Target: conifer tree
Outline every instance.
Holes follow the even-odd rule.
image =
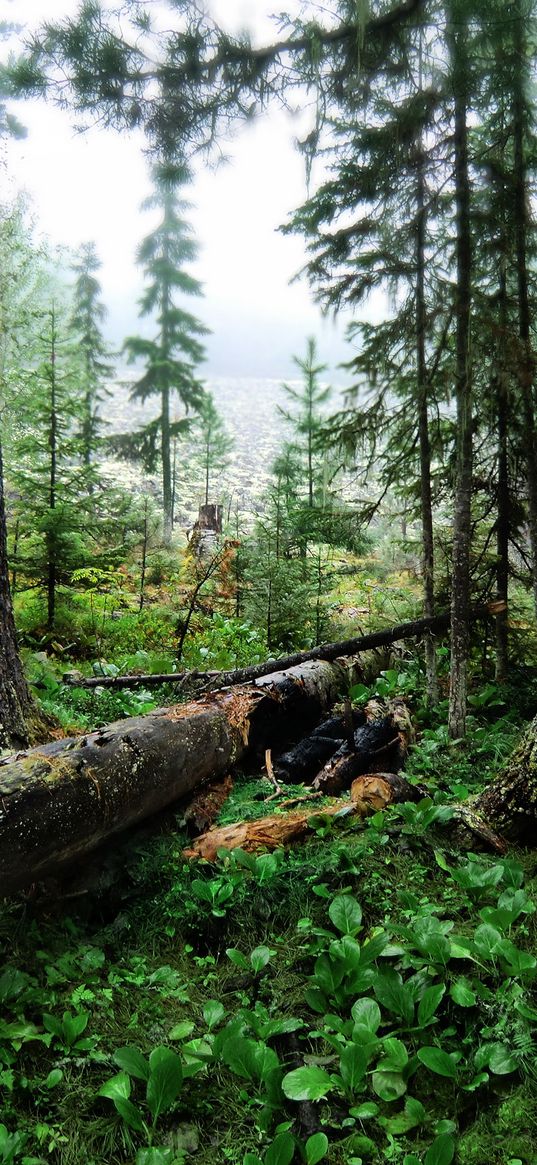
[[[131,391],[132,398],[145,401],[156,395],[159,402],[159,415],[138,433],[139,447],[148,467],[152,467],[157,457],[161,464],[164,529],[164,541],[171,539],[173,515],[171,443],[174,437],[185,431],[185,419],[172,420],[171,413],[174,396],[179,398],[186,413],[199,409],[204,400],[203,386],[196,371],[205,355],[200,338],[209,331],[199,320],[180,305],[180,297],[201,295],[201,285],[185,268],[196,257],[196,246],[183,216],[187,205],[177,192],[190,179],[186,168],[179,163],[159,162],[152,167],[154,194],[144,205],[159,212],[159,221],[140,246],[138,260],[146,278],[147,286],[140,302],[140,315],[154,321],[156,332],[153,338],[131,337],[124,343],[130,361],[144,361],[145,368]]]
[[[9,475],[19,495],[18,508],[26,536],[26,549],[19,561],[27,576],[40,578],[46,593],[48,631],[54,630],[58,586],[69,581],[70,572],[82,566],[86,556],[85,533],[89,495],[95,479],[91,469],[80,467],[81,440],[80,436],[84,402],[78,394],[77,368],[65,318],[56,302],[52,302],[41,318],[38,340],[38,359],[24,370],[18,402],[19,426],[11,448],[12,467]]]
[[[196,459],[199,461],[203,475],[203,486],[204,504],[209,505],[210,494],[212,481],[226,470],[229,464],[229,458],[234,444],[216,407],[212,394],[206,391],[198,412],[192,434]]]
[[[101,287],[96,275],[101,265],[93,241],[82,245],[73,267],[76,278],[73,290],[73,304],[70,321],[70,327],[77,342],[81,366],[81,379],[80,390],[82,398],[81,440],[81,455],[85,467],[94,464],[103,424],[99,407],[110,393],[106,386],[113,370],[109,349],[102,334],[102,325],[106,317],[106,308],[100,299]]]
[[[305,357],[292,357],[302,376],[301,384],[297,387],[286,383],[283,388],[289,402],[289,408],[279,407],[279,412],[286,421],[293,435],[292,442],[305,469],[307,503],[310,508],[314,507],[315,491],[320,457],[315,443],[319,437],[323,421],[321,406],[330,398],[331,388],[320,383],[320,378],[327,366],[319,362],[315,338],[311,337],[307,340]]]

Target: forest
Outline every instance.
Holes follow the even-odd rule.
[[[4,149],[0,232],[0,1161],[8,1165],[382,1165],[537,1165],[537,760],[537,369],[536,346],[537,0],[290,0],[287,9],[242,32],[198,0],[84,0],[64,16],[44,10],[31,28],[1,21],[0,128]],[[304,248],[299,278],[316,305],[344,329],[346,357],[332,378],[320,335],[305,335],[292,356],[292,376],[260,380],[253,349],[249,381],[224,383],[205,372],[210,331],[196,263],[202,241],[191,226],[197,176],[218,166],[228,142],[277,112],[306,117],[296,145],[304,169],[304,196],[278,228]],[[57,246],[40,229],[31,201],[9,173],[9,143],[25,137],[25,112],[35,100],[62,111],[83,136],[133,134],[141,146],[151,193],[139,206],[137,327],[111,341],[102,275],[105,258],[80,221],[79,247]]]

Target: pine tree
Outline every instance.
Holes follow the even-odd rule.
[[[198,415],[191,433],[195,458],[199,462],[203,475],[203,483],[204,504],[208,506],[212,482],[225,471],[229,464],[229,458],[234,444],[216,407],[212,395],[207,391],[199,408]]]
[[[12,441],[10,478],[17,490],[19,512],[26,542],[25,554],[18,561],[26,575],[41,580],[46,593],[47,627],[50,633],[55,625],[58,586],[69,581],[70,572],[82,566],[87,554],[85,535],[89,497],[95,478],[90,468],[80,468],[81,441],[80,436],[84,402],[78,394],[77,368],[65,318],[54,300],[41,318],[36,362],[25,369],[18,400],[18,432]]]
[[[106,317],[106,308],[100,299],[101,287],[96,275],[101,265],[93,241],[82,246],[73,267],[76,277],[73,292],[73,306],[70,319],[70,327],[77,342],[81,366],[81,382],[80,389],[83,401],[81,425],[81,454],[84,465],[90,466],[95,463],[103,422],[99,407],[110,393],[105,386],[113,371],[109,350],[102,333],[102,325]]]
[[[304,464],[306,481],[306,495],[308,507],[313,508],[314,504],[320,458],[316,443],[320,433],[323,421],[323,413],[321,407],[330,397],[331,387],[320,384],[320,377],[328,366],[318,362],[317,344],[314,338],[310,337],[307,341],[305,358],[293,357],[294,362],[302,375],[302,381],[299,387],[284,383],[283,388],[290,403],[290,408],[279,407],[279,411],[293,434],[292,443]]]
[[[178,397],[186,413],[199,409],[204,400],[203,386],[197,375],[197,368],[205,354],[199,338],[209,331],[196,317],[179,306],[177,297],[201,295],[201,285],[184,267],[196,257],[196,247],[183,217],[187,205],[178,195],[178,189],[190,180],[186,168],[179,164],[159,162],[152,167],[155,194],[144,204],[147,209],[154,208],[160,212],[160,221],[142,243],[137,257],[148,283],[140,303],[140,316],[153,318],[157,329],[155,338],[131,337],[124,344],[131,361],[143,360],[145,368],[132,389],[132,398],[145,401],[156,395],[160,408],[159,415],[138,434],[141,451],[147,466],[152,467],[157,456],[161,463],[164,528],[164,541],[169,542],[172,533],[173,511],[172,484],[172,439],[186,430],[184,420],[172,421],[171,412],[174,396]]]

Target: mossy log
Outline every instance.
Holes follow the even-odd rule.
[[[514,841],[523,845],[535,846],[537,841],[537,716],[529,725],[502,773],[473,801],[472,806],[479,816],[491,825],[509,841]]]
[[[281,747],[285,740],[308,729],[357,676],[353,659],[334,662],[315,661],[258,679],[255,683],[184,704],[160,709],[143,716],[120,721],[83,737],[55,742],[9,758],[0,765],[0,895],[8,895],[92,851],[105,839],[183,798],[205,780],[223,775],[248,752],[261,752],[268,747]]]

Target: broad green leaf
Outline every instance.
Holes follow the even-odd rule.
[[[381,1014],[379,1006],[373,999],[367,998],[356,1000],[351,1010],[351,1014],[355,1024],[365,1026],[370,1032],[375,1033],[380,1025],[381,1019]]]
[[[178,1055],[170,1049],[165,1047],[156,1047],[149,1057],[149,1065],[150,1071],[147,1083],[146,1096],[148,1106],[155,1122],[161,1113],[168,1110],[177,1098],[181,1089],[183,1078],[181,1061]]]
[[[453,1160],[455,1152],[455,1143],[452,1137],[448,1134],[440,1134],[435,1140],[426,1153],[424,1165],[450,1165]]]
[[[361,928],[362,912],[360,905],[354,898],[349,895],[338,895],[331,903],[328,911],[330,919],[335,927],[344,934],[355,936]]]
[[[178,1165],[179,1159],[173,1149],[169,1147],[151,1147],[138,1150],[135,1160],[135,1165]]]
[[[441,984],[436,984],[426,989],[420,1002],[418,1008],[418,1023],[420,1027],[424,1027],[432,1020],[443,997],[445,992],[445,985]]]
[[[463,1007],[471,1007],[476,1005],[477,1001],[476,995],[471,988],[469,980],[462,978],[457,980],[451,985],[449,993],[454,1002]]]
[[[400,1017],[408,1024],[413,1023],[414,1013],[414,1001],[408,988],[404,986],[400,975],[392,969],[383,972],[376,976],[373,986],[375,994],[379,1002],[390,1011]]]
[[[316,985],[328,994],[333,994],[341,984],[345,974],[345,967],[342,961],[335,963],[331,960],[327,954],[322,954],[317,958],[314,968],[314,977]]]
[[[317,1067],[301,1067],[290,1072],[285,1075],[282,1082],[282,1088],[284,1093],[289,1099],[297,1101],[308,1100],[314,1101],[325,1097],[334,1086],[330,1075],[322,1069]]]
[[[144,1125],[142,1114],[129,1099],[131,1087],[130,1078],[127,1073],[121,1072],[102,1085],[97,1094],[111,1100],[124,1121],[131,1128],[137,1131],[143,1131]]]
[[[350,1044],[343,1051],[340,1058],[340,1073],[346,1089],[352,1096],[362,1082],[367,1070],[368,1061],[367,1056],[363,1050],[355,1044]]]
[[[67,1045],[71,1047],[86,1028],[90,1017],[89,1013],[85,1012],[73,1015],[66,1011],[63,1015],[63,1021],[62,1025],[63,1031],[63,1036]]]
[[[295,1139],[290,1132],[283,1132],[278,1135],[265,1153],[264,1161],[264,1165],[290,1165],[295,1153]]]
[[[252,951],[250,955],[250,962],[253,970],[256,974],[267,965],[271,956],[271,951],[266,946],[259,946]]]
[[[329,1146],[329,1142],[327,1137],[324,1133],[320,1132],[309,1137],[305,1145],[305,1155],[306,1165],[317,1165],[326,1156]]]
[[[407,1086],[402,1076],[398,1072],[378,1070],[372,1074],[372,1086],[375,1093],[385,1102],[391,1102],[404,1095]]]
[[[188,1038],[191,1034],[195,1027],[194,1023],[187,1021],[183,1021],[173,1026],[171,1030],[168,1038],[172,1040],[182,1040]]]
[[[149,1076],[149,1064],[141,1052],[137,1047],[126,1046],[116,1050],[113,1057],[118,1066],[131,1076],[142,1080],[147,1081]]]
[[[379,1070],[401,1072],[406,1066],[409,1060],[407,1049],[402,1041],[393,1037],[387,1037],[382,1040],[382,1048],[384,1055],[382,1060],[378,1065]]]
[[[235,948],[226,948],[226,954],[232,963],[243,970],[250,970],[251,966],[249,962],[242,952]]]
[[[433,1047],[422,1047],[417,1054],[420,1061],[430,1070],[435,1073],[444,1077],[455,1079],[457,1076],[457,1068],[451,1056],[439,1048]]]
[[[221,1002],[214,1000],[208,1000],[203,1009],[203,1015],[205,1022],[210,1030],[219,1023],[221,1022],[225,1015],[225,1010]]]
[[[243,1165],[263,1165],[260,1157],[255,1154],[251,1153],[246,1153],[243,1158]]]
[[[491,1072],[497,1075],[506,1075],[516,1071],[518,1067],[517,1059],[512,1055],[508,1045],[497,1043],[492,1046],[488,1060],[488,1066]]]
[[[29,980],[28,976],[24,973],[15,968],[7,968],[0,976],[0,1002],[5,1002],[9,999],[15,998],[25,987]]]
[[[58,1068],[51,1070],[48,1075],[44,1083],[46,1088],[53,1088],[57,1086],[63,1078],[63,1071]]]
[[[502,940],[501,933],[495,928],[487,924],[483,924],[476,929],[474,936],[474,942],[475,948],[481,956],[487,959],[491,959],[497,952]]]
[[[379,1106],[374,1102],[365,1102],[357,1107],[353,1107],[350,1111],[350,1115],[360,1120],[370,1119],[376,1116],[379,1111]]]

